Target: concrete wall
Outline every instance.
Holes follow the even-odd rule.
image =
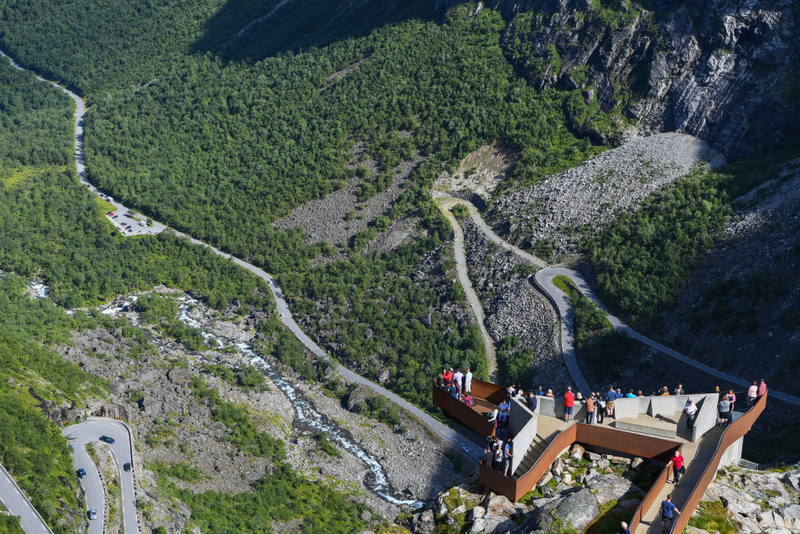
[[[718,469],[724,467],[737,464],[742,457],[743,436],[731,444],[721,457]]]
[[[563,420],[565,416],[565,410],[563,396],[554,398],[548,397],[537,397],[537,413],[544,416],[555,417]],[[573,410],[573,419],[582,422],[586,421],[586,415],[585,400],[579,402],[576,400]]]
[[[514,473],[519,465],[520,465],[533,441],[535,440],[538,428],[538,416],[528,408],[524,399],[520,398],[512,398],[509,419],[509,435],[513,437],[513,456],[510,473]]]
[[[718,395],[715,393],[703,395],[703,400],[693,400],[698,406],[698,410],[692,434],[692,442],[697,442],[705,433],[716,425],[717,421],[717,411]]]
[[[616,419],[630,418],[634,418],[641,414],[648,413],[651,397],[638,397],[636,398],[627,398],[617,399],[615,402],[615,409],[614,411]]]
[[[658,396],[650,397],[650,407],[648,413],[654,417],[661,415],[669,417],[673,417],[676,412],[682,411],[683,408],[689,396],[685,395],[679,396]]]
[[[557,403],[555,398],[547,397],[537,397],[537,412],[541,415],[552,417],[557,417],[563,419],[564,415],[564,411],[563,400]]]

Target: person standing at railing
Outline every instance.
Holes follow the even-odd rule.
[[[510,407],[510,402],[507,397],[500,404],[498,407],[499,409],[498,422],[501,429],[506,427],[508,419]]]
[[[756,401],[758,396],[758,386],[756,381],[752,381],[752,383],[747,392],[748,408],[752,408]]]
[[[506,443],[504,448],[503,459],[503,476],[509,476],[509,471],[511,467],[512,461],[514,457],[513,450],[513,438],[509,437]]]
[[[680,515],[680,511],[672,502],[672,496],[673,495],[669,494],[666,500],[662,501],[659,511],[659,515],[661,515],[662,521],[662,533],[666,532],[668,525],[672,523],[675,514]]]
[[[613,417],[616,398],[616,393],[612,386],[609,386],[609,390],[606,395],[605,399],[606,405],[606,416],[610,418]]]
[[[463,375],[461,372],[460,368],[456,368],[455,372],[453,375],[453,379],[455,387],[457,388],[458,398],[461,398],[463,394]]]
[[[719,426],[725,426],[730,423],[731,419],[730,401],[725,396],[718,402],[718,408]]]
[[[696,417],[697,411],[697,407],[693,403],[691,399],[688,399],[685,405],[684,410],[687,416],[687,420],[686,424],[688,429],[693,429],[694,423]]]
[[[473,378],[473,374],[470,367],[466,367],[466,372],[464,376],[464,390],[467,395],[471,394],[471,383]]]
[[[604,420],[604,416],[606,408],[606,402],[600,392],[595,392],[594,397],[595,395],[597,405],[596,416],[598,424],[602,424]]]
[[[765,394],[767,390],[767,386],[763,378],[762,378],[758,387],[757,392],[757,397],[761,397]]]
[[[727,400],[730,402],[730,413],[734,412],[735,408],[736,395],[735,394],[733,389],[730,389],[728,393],[726,395]]]
[[[572,388],[568,387],[566,392],[564,396],[565,416],[564,421],[569,422],[572,417],[575,398],[574,394],[572,392]]]
[[[595,404],[594,394],[590,394],[586,400],[585,404],[587,416],[586,423],[590,425],[594,423],[595,408]]]

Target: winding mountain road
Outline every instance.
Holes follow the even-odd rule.
[[[86,496],[86,509],[97,509],[97,519],[89,521],[88,534],[103,534],[106,526],[106,508],[107,500],[101,476],[86,448],[89,443],[95,443],[102,447],[109,447],[116,462],[120,482],[123,532],[127,534],[139,532],[139,526],[136,497],[134,470],[126,471],[122,467],[127,462],[135,466],[133,441],[128,427],[123,423],[114,419],[92,417],[81,423],[63,428],[62,435],[69,440],[73,448],[73,465],[76,471],[83,467],[88,475],[80,480]],[[101,444],[99,436],[108,436],[115,440],[113,444]]]
[[[450,198],[442,198],[437,200],[437,204],[445,217],[450,221],[454,234],[454,254],[458,281],[462,287],[481,334],[487,361],[487,368],[490,380],[497,382],[496,372],[497,367],[494,341],[489,334],[485,324],[482,306],[469,278],[466,257],[463,231],[450,210],[455,203]]]
[[[11,514],[20,517],[20,525],[24,532],[28,534],[52,534],[52,532],[43,519],[4,467],[0,464],[0,501]]]
[[[330,356],[306,335],[294,320],[283,293],[276,280],[262,269],[222,251],[206,243],[170,228],[163,224],[156,222],[140,231],[142,234],[155,235],[167,229],[195,244],[205,247],[222,257],[228,259],[266,281],[275,298],[281,320],[286,326],[312,353],[326,361],[331,361]],[[452,446],[474,458],[479,457],[483,451],[481,446],[385,388],[340,365],[336,365],[337,371],[344,377],[353,382],[370,388],[378,394],[387,398],[413,415],[429,427],[431,431]],[[82,183],[98,196],[103,195],[98,189],[88,182],[85,170],[83,154],[83,126],[85,111],[85,104],[79,96],[56,83],[37,76],[39,80],[53,85],[70,96],[76,104],[75,122],[76,130],[74,147],[77,171]],[[132,222],[145,217],[137,214],[119,202],[112,202],[119,213],[132,213],[136,218]],[[20,70],[24,69],[9,59],[14,67]],[[9,57],[1,52],[2,56]]]
[[[730,383],[747,388],[750,382],[716,369],[673,350],[639,333],[624,323],[607,309],[597,297],[583,276],[576,271],[561,267],[548,267],[544,261],[506,242],[489,228],[474,205],[466,200],[435,194],[437,203],[456,229],[456,236],[461,235],[462,245],[455,247],[457,266],[460,260],[466,265],[466,258],[457,256],[464,254],[463,239],[463,232],[450,211],[457,203],[466,206],[472,219],[489,240],[512,252],[532,265],[540,269],[533,277],[534,284],[551,302],[559,313],[561,325],[561,347],[566,367],[579,390],[585,393],[593,391],[584,375],[575,350],[574,341],[573,308],[567,295],[553,284],[553,279],[559,276],[564,276],[572,280],[578,290],[598,307],[606,313],[613,328],[685,364]],[[771,398],[779,399],[800,407],[800,397],[770,389]],[[482,308],[480,314],[476,313],[476,317],[483,317]],[[472,286],[467,276],[466,283]],[[476,308],[481,308],[479,300]]]
[[[387,398],[418,418],[430,428],[432,432],[456,448],[473,457],[479,456],[482,452],[482,447],[388,390],[348,369],[338,364],[337,371],[350,381],[370,388],[378,394]],[[491,241],[521,257],[536,268],[542,269],[536,276],[545,282],[560,274],[570,277],[587,297],[599,303],[588,285],[578,273],[565,269],[548,267],[544,261],[504,241],[491,230],[471,203],[463,200],[446,197],[437,200],[443,212],[453,223],[455,219],[449,211],[458,202],[467,207],[473,220]],[[170,229],[178,235],[186,238],[192,243],[206,247],[221,256],[229,259],[267,282],[275,298],[281,319],[290,331],[317,357],[330,361],[330,357],[302,331],[293,318],[281,289],[274,278],[261,269],[199,240]],[[567,366],[576,384],[580,389],[588,392],[590,388],[581,371],[574,350],[563,350],[565,346],[569,349],[574,343],[569,321],[565,319],[571,310],[568,300],[564,302],[565,295],[551,284],[545,283],[542,288],[553,303],[563,300],[563,310],[558,306],[562,319],[562,348]],[[76,104],[75,152],[77,169],[81,182],[97,195],[102,195],[86,178],[83,151],[83,125],[86,105],[79,96],[56,83],[37,76],[39,80],[49,83],[66,93]],[[669,349],[635,332],[610,314],[609,319],[616,328],[681,361],[732,383],[745,384],[742,380],[716,370]],[[487,356],[494,355],[494,344],[485,329],[482,308],[473,290],[470,302],[479,324],[486,344],[491,345],[491,349],[487,349]],[[466,267],[463,240],[463,232],[457,222],[453,225],[456,236],[460,236],[460,252],[462,266],[459,270],[459,278],[468,295],[467,287],[471,288]],[[139,232],[146,234],[157,234],[167,229],[166,225],[157,222]],[[799,406],[800,398],[774,391],[770,391],[773,396]],[[128,213],[129,209],[120,203],[113,203],[119,213]],[[16,68],[23,70],[9,58]],[[489,365],[496,370],[496,362]]]

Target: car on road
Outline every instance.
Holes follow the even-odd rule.
[[[132,467],[132,465],[130,462],[123,464],[123,468],[125,472],[131,471]]]
[[[285,313],[281,312],[280,315],[280,317],[283,317],[281,318],[285,317]]]
[[[94,508],[87,511],[87,516],[89,520],[93,520],[97,518],[97,510]]]
[[[118,215],[113,215],[112,218],[114,219],[116,219],[120,216]]]
[[[78,477],[80,478],[84,478],[87,476],[86,472],[84,468],[79,468],[76,472]]]
[[[104,442],[110,444],[116,443],[115,442],[114,438],[106,436],[101,436],[99,439]]]

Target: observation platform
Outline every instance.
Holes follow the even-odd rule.
[[[623,456],[638,457],[663,465],[654,483],[634,512],[629,524],[630,530],[638,534],[661,531],[661,523],[656,516],[659,504],[671,492],[677,508],[689,511],[678,516],[667,531],[682,532],[719,467],[736,462],[740,456],[742,439],[765,408],[768,394],[763,395],[748,411],[735,413],[733,422],[723,428],[716,425],[718,393],[692,395],[616,399],[615,417],[606,418],[602,424],[585,424],[586,417],[585,406],[576,402],[574,417],[569,423],[564,421],[563,400],[550,397],[537,397],[536,412],[529,410],[523,398],[511,398],[508,428],[496,430],[503,440],[513,436],[515,453],[510,472],[513,476],[506,476],[484,465],[480,465],[480,482],[493,491],[516,502],[543,480],[555,460],[577,443],[589,450],[613,452]],[[504,386],[472,380],[472,391],[475,402],[473,407],[466,407],[462,402],[434,386],[433,401],[450,417],[484,436],[494,435],[496,426],[484,416],[505,398],[507,391]],[[687,470],[678,487],[669,482],[672,473],[668,463],[677,450],[685,457]],[[689,398],[698,408],[693,429],[688,429],[682,409]]]

